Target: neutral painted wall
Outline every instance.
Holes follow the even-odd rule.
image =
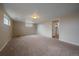
[[[34,23],[32,27],[27,27],[24,22],[14,21],[13,24],[13,35],[14,37],[18,36],[29,35],[36,34],[37,30],[37,25],[35,24]]]
[[[3,24],[3,17],[5,13],[4,9],[3,8],[2,4],[0,4],[0,51],[3,49],[11,38],[11,36],[12,32],[11,34],[12,26],[8,26]]]
[[[37,33],[46,37],[52,38],[52,22],[45,22],[47,23],[38,24],[37,31],[39,32]]]
[[[79,17],[78,17],[74,15],[75,16],[68,17],[70,16],[63,18],[60,19],[59,32],[59,40],[73,44],[74,44],[79,46]]]

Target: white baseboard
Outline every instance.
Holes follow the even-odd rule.
[[[63,42],[64,42],[77,46],[79,46],[79,44],[71,41],[71,42],[64,40],[59,40]]]
[[[10,40],[7,40],[7,42],[5,42],[3,46],[2,47],[1,49],[0,47],[0,53],[6,45],[7,45]]]

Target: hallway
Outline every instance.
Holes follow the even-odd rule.
[[[1,53],[0,51],[0,55],[4,55],[2,56],[6,55],[4,56],[10,56],[8,55],[12,56],[16,55],[14,56],[21,56],[19,55],[24,56],[69,56],[70,54],[70,56],[74,55],[72,56],[77,55],[75,56],[79,55],[79,47],[72,45],[71,45],[67,43],[62,42],[54,40],[54,39],[49,38],[38,35],[27,35],[29,36],[24,36],[15,38],[11,40],[8,44],[2,51]]]

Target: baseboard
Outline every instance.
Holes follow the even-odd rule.
[[[41,34],[37,34],[39,35],[47,38],[52,39],[52,37],[49,37]]]
[[[6,40],[8,41],[6,42],[5,43],[2,47],[1,49],[0,47],[0,53],[8,43],[10,40]]]
[[[78,44],[74,42],[65,41],[63,40],[59,40],[61,41],[72,45],[79,46],[79,44]]]
[[[34,34],[26,34],[22,35],[19,35],[13,36],[13,38],[25,36],[32,35],[36,35]]]

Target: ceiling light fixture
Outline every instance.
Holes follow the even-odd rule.
[[[33,13],[32,18],[34,20],[39,19],[39,16],[35,13]]]
[[[39,17],[35,16],[32,16],[32,19],[37,19]]]

